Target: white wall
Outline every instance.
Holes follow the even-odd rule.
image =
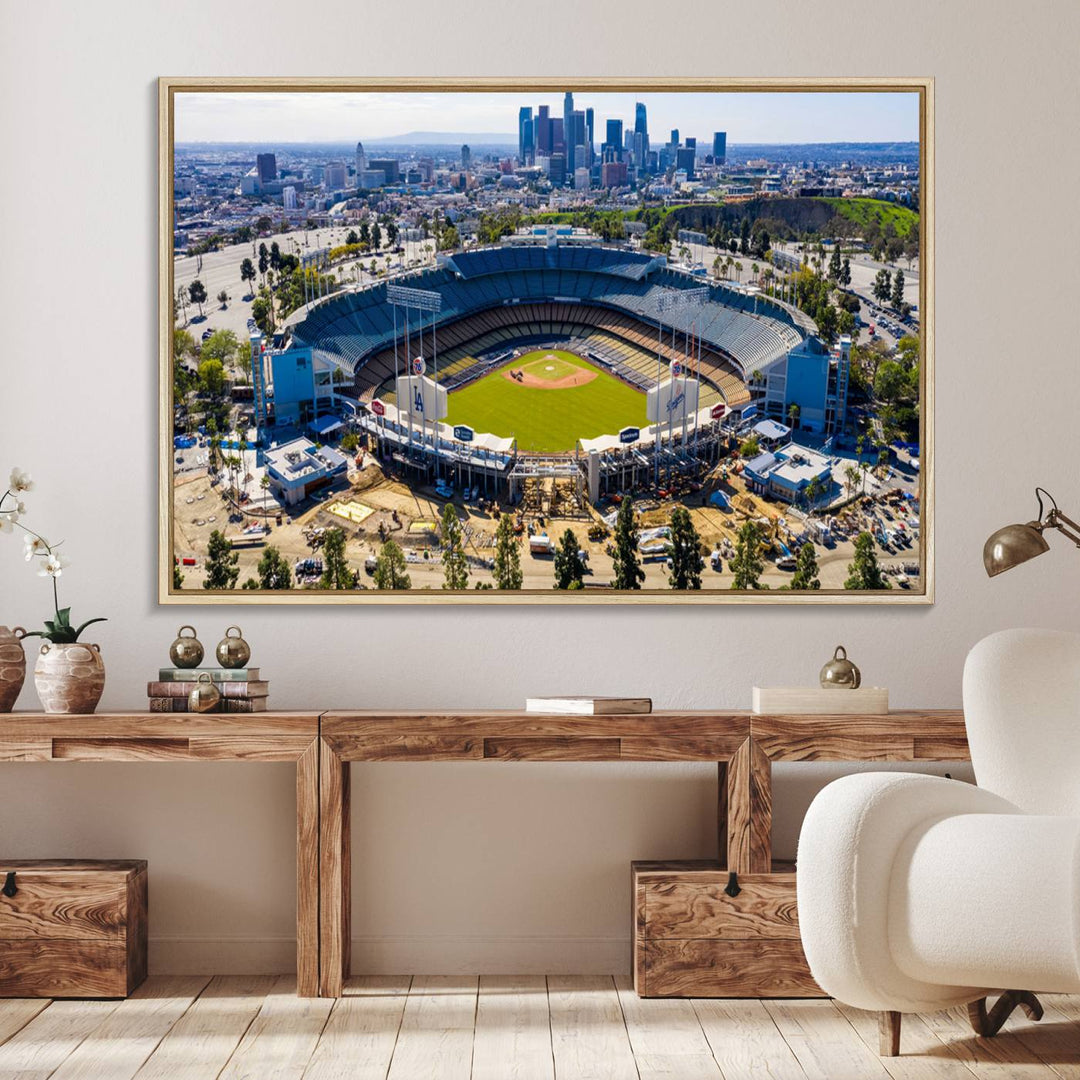
[[[957,705],[964,652],[987,631],[1016,624],[1073,626],[1080,561],[1062,544],[1040,561],[990,583],[979,565],[983,537],[1001,523],[1031,515],[1036,481],[1078,506],[1076,417],[1080,414],[1073,254],[1080,245],[1076,208],[1080,98],[1074,64],[1080,9],[1071,0],[859,2],[744,4],[561,3],[470,6],[413,0],[404,23],[401,5],[329,1],[318,5],[112,2],[83,5],[0,0],[0,297],[4,345],[0,365],[0,471],[15,463],[34,471],[33,523],[64,538],[73,563],[62,584],[77,617],[110,616],[97,635],[110,667],[104,707],[136,707],[180,621],[194,621],[209,642],[231,621],[240,621],[282,707],[515,705],[531,692],[650,693],[661,707],[747,706],[751,684],[811,680],[837,641],[844,641],[870,681],[889,686],[896,706]],[[932,609],[629,608],[623,609],[160,609],[155,605],[156,453],[156,76],[175,75],[565,74],[937,76],[937,599]],[[710,854],[714,771],[708,767],[414,765],[356,766],[356,953],[370,969],[604,969],[627,963],[629,859]],[[64,854],[148,856],[152,865],[154,959],[158,968],[285,966],[292,929],[292,776],[285,766],[5,766],[1,772],[0,857]],[[47,588],[20,560],[16,541],[0,536],[0,622],[33,624],[47,614]],[[781,770],[777,795],[777,848],[791,853],[801,810],[826,771],[806,766]],[[423,667],[404,661],[422,643]],[[30,685],[20,707],[36,706]]]

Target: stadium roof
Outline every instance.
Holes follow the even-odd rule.
[[[440,265],[393,278],[393,283],[440,292],[443,301],[435,326],[447,325],[469,315],[521,301],[571,301],[624,311],[654,326],[661,322],[666,331],[699,335],[712,347],[732,358],[746,376],[780,358],[814,332],[812,323],[802,314],[768,297],[744,295],[734,288],[666,267],[664,259],[618,247],[554,246],[535,248],[499,246],[448,255]],[[286,323],[297,346],[311,346],[320,358],[353,373],[375,352],[393,344],[396,311],[386,302],[386,280],[335,294],[292,313]],[[708,298],[702,305],[662,309],[661,298],[675,290],[701,289],[708,288]]]

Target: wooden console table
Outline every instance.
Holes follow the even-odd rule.
[[[716,856],[707,871],[786,878],[782,887],[791,892],[795,875],[772,861],[772,763],[776,761],[966,761],[967,743],[961,710],[899,711],[884,716],[753,715],[744,711],[688,711],[602,717],[545,716],[514,711],[412,712],[270,712],[259,714],[165,714],[137,712],[75,716],[17,713],[0,716],[0,762],[131,761],[295,762],[297,810],[297,966],[299,995],[340,996],[350,965],[350,762],[387,761],[716,762],[718,779]],[[684,959],[664,972],[664,994],[697,992],[693,961]],[[637,865],[646,888],[648,876],[688,874],[692,883],[708,873],[655,863]],[[767,927],[755,929],[763,958],[778,949]],[[787,925],[779,936],[797,942],[797,926]]]
[[[165,761],[296,762],[297,851],[297,983],[299,996],[317,996],[319,987],[318,893],[319,855],[319,713],[198,714],[131,713],[64,715],[17,713],[0,715],[0,762],[152,762]]]

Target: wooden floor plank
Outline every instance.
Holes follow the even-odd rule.
[[[480,976],[471,1080],[555,1080],[546,980],[543,975],[521,975],[517,976]]]
[[[614,980],[609,976],[584,976],[550,975],[548,981],[552,1042],[556,1077],[560,1080],[639,1080]]]
[[[764,1005],[791,1049],[809,1080],[881,1080],[889,1077],[879,1056],[866,1046],[847,1020],[830,1000],[764,1000]]]
[[[0,1047],[0,1080],[46,1080],[64,1061],[118,1006],[119,1002],[114,1000],[72,1000],[53,1002]]]
[[[918,1014],[903,1014],[901,1029],[901,1054],[896,1057],[880,1057],[881,1064],[894,1080],[972,1080],[974,1074],[955,1053],[934,1034]],[[839,1002],[834,1002],[838,1010],[848,1021],[871,1052],[878,1053],[879,1043],[878,1013],[852,1008]]]
[[[296,976],[278,976],[257,1014],[221,1074],[221,1080],[300,1080],[315,1050],[334,1003],[334,999],[296,997]]]
[[[923,1022],[975,1076],[988,1080],[1045,1080],[1054,1076],[1053,1070],[1014,1033],[1016,1028],[1029,1022],[1020,1014],[1021,1020],[1014,1015],[995,1037],[989,1039],[977,1037],[972,1030],[964,1006],[956,1009],[921,1015]]]
[[[335,1005],[303,1080],[385,1080],[395,1048],[411,981],[410,977],[366,976],[352,978],[344,984],[344,997]]]
[[[39,1013],[49,1005],[51,999],[17,998],[0,999],[0,1046],[4,1043],[36,1017]]]
[[[414,976],[405,1007],[387,1080],[470,1080],[478,985],[477,976]]]
[[[136,1080],[214,1080],[222,1070],[260,1010],[267,994],[273,989],[276,977],[264,975],[217,976],[207,986],[198,999],[176,1023],[136,1075]]]
[[[1038,995],[1045,1011],[1044,1019],[1036,1023],[1010,1024],[1011,1028],[1024,1045],[1046,1063],[1054,1076],[1067,1080],[1080,1080],[1080,997],[1061,995]]]
[[[762,1002],[756,999],[694,999],[692,1004],[714,1056],[726,1080],[805,1080],[805,1073]]]
[[[207,976],[151,976],[128,998],[120,1002],[110,1014],[65,1060],[53,1075],[53,1080],[131,1080],[168,1032],[192,1005],[209,980]]]
[[[634,990],[632,978],[624,975],[614,978],[632,1050],[641,1080],[650,1080],[654,1077],[669,1077],[673,1080],[721,1080],[721,1073],[690,1000],[675,998],[640,998]]]

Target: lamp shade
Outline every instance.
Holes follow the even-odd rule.
[[[1049,546],[1042,534],[1042,530],[1038,522],[1030,522],[1026,524],[1012,524],[995,531],[984,544],[983,561],[988,576],[993,577],[1049,550]]]

